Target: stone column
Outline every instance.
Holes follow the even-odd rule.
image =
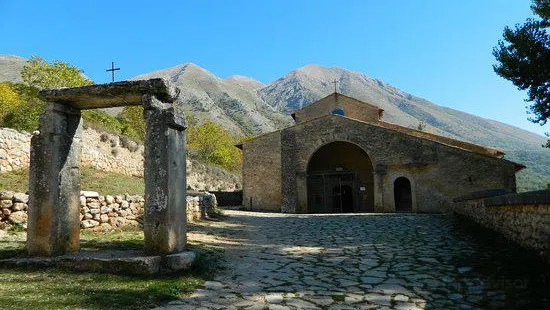
[[[29,255],[46,256],[53,256],[78,251],[79,247],[80,223],[80,205],[79,201],[80,185],[80,162],[82,127],[81,115],[80,111],[58,103],[48,103],[43,114],[40,119],[39,133],[34,135],[31,140],[30,168],[29,177],[29,194],[27,248]]]
[[[180,252],[185,249],[186,243],[187,222],[186,215],[186,168],[185,135],[186,121],[184,112],[180,107],[161,102],[151,95],[143,95],[142,100],[147,127],[145,150],[144,172],[145,182],[145,207],[144,222],[145,252],[152,254],[163,254]]]

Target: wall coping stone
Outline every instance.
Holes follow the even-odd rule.
[[[474,200],[491,197],[500,196],[510,194],[506,189],[490,189],[488,190],[478,191],[454,198],[452,202],[461,202],[470,200]]]
[[[485,205],[486,207],[497,206],[522,205],[535,205],[550,204],[550,189],[546,190],[533,191],[517,194],[517,193],[491,197],[484,199]]]

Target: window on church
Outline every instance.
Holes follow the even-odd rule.
[[[335,109],[331,111],[331,114],[345,116],[344,110],[342,109]]]

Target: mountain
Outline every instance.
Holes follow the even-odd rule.
[[[27,61],[27,59],[16,56],[8,55],[0,55],[0,82],[8,81],[13,82],[17,82],[19,83],[23,81],[20,73],[23,67]]]
[[[201,121],[209,119],[221,124],[235,134],[239,135],[258,134],[275,130],[291,124],[291,118],[281,113],[261,99],[258,95],[257,91],[266,85],[251,78],[240,76],[233,76],[226,79],[221,79],[204,69],[192,63],[181,65],[134,77],[132,80],[146,79],[159,77],[169,80],[181,90],[179,97],[185,104],[192,117]]]
[[[404,126],[415,128],[422,121],[431,132],[475,143],[502,149],[507,153],[506,158],[529,166],[517,175],[520,190],[539,188],[550,182],[550,150],[541,148],[546,138],[531,132],[506,124],[437,105],[427,100],[402,91],[379,79],[374,79],[362,73],[335,67],[325,67],[314,65],[308,65],[291,72],[275,81],[265,84],[251,78],[242,76],[232,76],[226,79],[222,79],[191,63],[138,76],[132,79],[159,77],[168,79],[177,85],[182,91],[180,97],[194,117],[200,121],[210,119],[222,124],[236,134],[241,135],[266,133],[292,124],[289,114],[335,91],[333,81],[337,81],[338,92],[384,108],[384,120]]]
[[[335,67],[324,67],[316,65],[310,65],[297,69],[278,79],[267,84],[248,77],[236,75],[223,79],[192,63],[181,65],[137,76],[132,80],[159,77],[168,79],[181,89],[180,100],[188,110],[192,118],[201,122],[208,119],[219,123],[236,135],[256,135],[276,130],[294,124],[289,114],[294,111],[334,92],[333,81],[337,80],[338,92],[359,99],[380,107],[385,110],[383,120],[404,126],[415,128],[421,121],[425,123],[428,131],[458,139],[502,149],[507,153],[506,158],[526,165],[528,167],[518,174],[518,187],[522,190],[539,188],[550,182],[550,150],[540,147],[546,140],[541,136],[525,130],[496,121],[479,117],[453,109],[437,105],[427,100],[402,91],[379,79],[374,79],[362,73]],[[15,64],[24,64],[24,59],[17,57],[0,55],[0,77],[7,76],[17,77]]]

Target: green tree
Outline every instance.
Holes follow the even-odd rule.
[[[9,83],[0,83],[0,127],[4,126],[3,121],[4,117],[20,105],[20,101],[18,93],[15,91]]]
[[[189,126],[187,130],[187,143],[190,148],[195,151],[197,158],[202,160],[222,167],[231,171],[235,171],[238,170],[242,161],[242,156],[239,150],[235,147],[236,139],[226,130],[220,125],[211,121],[206,121],[204,124],[195,126]]]
[[[530,112],[535,117],[529,118],[532,122],[545,125],[550,114],[550,35],[546,32],[550,26],[550,0],[534,0],[531,9],[538,17],[537,19],[529,18],[523,25],[517,24],[514,29],[508,27],[504,28],[503,38],[492,51],[498,63],[493,66],[494,71],[502,77],[510,81],[521,90],[527,90],[528,96],[527,101],[532,103],[529,107]],[[546,146],[550,147],[550,139]]]
[[[495,72],[502,77],[511,81],[520,89],[528,91],[528,101],[534,102],[529,108],[534,115],[533,122],[543,125],[550,115],[550,35],[546,32],[550,24],[550,0],[534,0],[531,7],[534,13],[538,15],[541,19],[529,19],[522,25],[516,25],[514,30],[508,27],[504,28],[503,38],[493,50],[493,54],[498,62],[493,67]]]
[[[123,127],[121,133],[131,138],[136,139],[141,141],[145,141],[146,127],[146,123],[143,114],[144,111],[142,106],[128,106],[123,108],[123,110],[119,118]]]
[[[83,75],[83,71],[70,64],[55,60],[50,64],[43,59],[37,56],[32,56],[30,60],[26,63],[21,72],[21,75],[25,83],[31,86],[43,89],[48,88],[76,87],[90,85],[94,83]]]

